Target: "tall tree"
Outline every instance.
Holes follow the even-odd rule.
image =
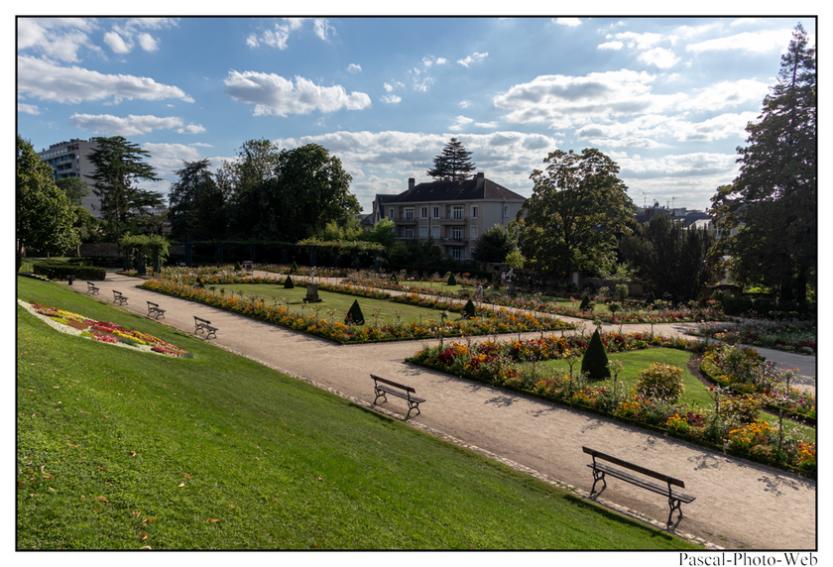
[[[535,170],[531,175],[534,184],[532,197],[525,202],[519,220],[521,249],[533,268],[540,272],[560,277],[568,277],[576,271],[594,275],[609,271],[615,261],[618,237],[628,231],[628,224],[633,214],[633,205],[626,192],[626,186],[618,176],[619,167],[613,160],[597,149],[589,148],[579,154],[557,150],[549,154],[544,161],[547,165],[545,171]]]
[[[22,259],[27,253],[54,254],[62,253],[78,244],[78,236],[73,226],[75,219],[73,208],[65,194],[54,182],[52,169],[37,154],[29,142],[17,135],[16,142],[16,249],[17,269],[21,267]]]
[[[739,149],[740,172],[730,187],[722,187],[712,199],[712,212],[720,229],[728,237],[720,241],[724,251],[732,255],[736,275],[741,282],[763,284],[776,289],[781,304],[806,307],[808,286],[816,286],[817,266],[817,94],[815,49],[808,44],[808,35],[799,24],[795,29],[787,51],[783,54],[777,83],[763,101],[762,112],[757,121],[747,125],[747,145]]]
[[[441,153],[434,158],[434,167],[426,172],[431,176],[443,180],[459,181],[464,180],[471,176],[476,169],[475,165],[471,160],[471,152],[467,151],[462,144],[457,138],[451,138],[443,149]]]
[[[185,162],[183,168],[177,171],[178,180],[172,185],[169,197],[169,217],[171,224],[171,235],[174,239],[191,240],[220,239],[225,236],[225,202],[223,193],[209,170],[209,160],[202,160],[193,162]]]
[[[503,224],[496,224],[484,232],[477,240],[472,255],[473,259],[479,262],[488,262],[501,263],[505,260],[507,255],[518,246],[510,234],[509,230]]]
[[[158,180],[153,167],[144,161],[149,156],[149,152],[120,136],[92,138],[95,148],[89,158],[96,168],[94,188],[94,192],[101,200],[101,212],[108,236],[117,239],[127,231],[143,232],[157,225],[156,213],[163,203],[160,193],[139,188],[136,182]]]
[[[81,205],[83,197],[89,194],[90,189],[86,183],[79,177],[66,177],[68,178],[59,179],[56,183],[59,188],[64,191],[71,204],[76,205]]]
[[[256,235],[260,238],[275,237],[269,234],[274,215],[269,208],[269,186],[274,189],[275,185],[270,183],[276,176],[280,161],[280,152],[278,146],[266,139],[250,139],[241,144],[236,160],[224,163],[217,173],[216,181],[227,202],[228,212],[227,220],[230,233],[237,236],[245,237]]]

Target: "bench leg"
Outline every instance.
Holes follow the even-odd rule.
[[[216,332],[215,330],[211,330],[207,333],[206,338],[207,339],[216,338]]]
[[[378,389],[374,388],[375,398],[371,406],[375,406],[380,398],[384,400],[385,403],[389,402],[388,401],[384,392]]]
[[[590,493],[590,497],[593,499],[597,498],[607,487],[605,477],[605,473],[594,469],[592,472],[594,480],[591,489]],[[602,488],[596,493],[596,486],[599,481],[603,482],[602,483]]]
[[[675,529],[682,519],[683,515],[681,508],[681,501],[675,498],[669,498],[668,500],[670,508],[667,523],[667,528],[671,530]],[[675,510],[678,512],[678,516],[675,522],[672,520],[673,514]]]
[[[411,411],[416,410],[417,414],[415,415],[419,415],[421,414],[421,410],[419,408],[419,403],[411,402],[413,401],[408,401],[408,404],[409,408],[405,418],[406,422],[410,417]]]

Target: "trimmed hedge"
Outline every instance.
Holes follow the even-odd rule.
[[[65,262],[37,262],[33,264],[33,270],[35,274],[42,275],[52,279],[66,279],[69,274],[73,274],[76,279],[83,280],[101,281],[106,279],[106,271],[102,268],[94,266],[64,263]]]

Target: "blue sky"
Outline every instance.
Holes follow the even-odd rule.
[[[779,56],[799,20],[812,35],[815,21],[792,18],[741,19],[463,18],[282,18],[88,19],[18,19],[18,130],[39,149],[64,139],[121,134],[145,147],[163,180],[146,186],[165,192],[183,160],[208,158],[216,165],[233,157],[242,140],[267,137],[285,148],[314,141],[339,156],[353,177],[352,188],[367,211],[375,193],[404,191],[409,176],[424,180],[432,158],[450,136],[459,136],[488,177],[527,196],[531,193],[530,173],[551,150],[598,147],[616,159],[635,204],[657,200],[702,210],[717,185],[731,181],[736,171],[735,148],[744,141],[744,125],[756,116],[779,68]]]

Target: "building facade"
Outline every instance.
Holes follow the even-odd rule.
[[[77,139],[53,144],[38,154],[44,161],[52,167],[56,180],[73,177],[77,177],[83,180],[89,188],[88,192],[82,199],[81,205],[87,209],[96,217],[100,217],[100,199],[93,193],[94,180],[92,176],[96,173],[95,165],[90,161],[89,156],[95,148],[95,144],[89,141]]]
[[[438,181],[416,184],[413,178],[408,179],[408,189],[400,194],[377,194],[374,200],[372,216],[374,224],[386,217],[395,223],[397,238],[403,240],[430,240],[436,243],[448,257],[457,260],[471,260],[475,243],[481,234],[496,224],[506,225],[517,217],[525,200],[522,196],[490,180],[481,172],[474,177],[463,181]]]

